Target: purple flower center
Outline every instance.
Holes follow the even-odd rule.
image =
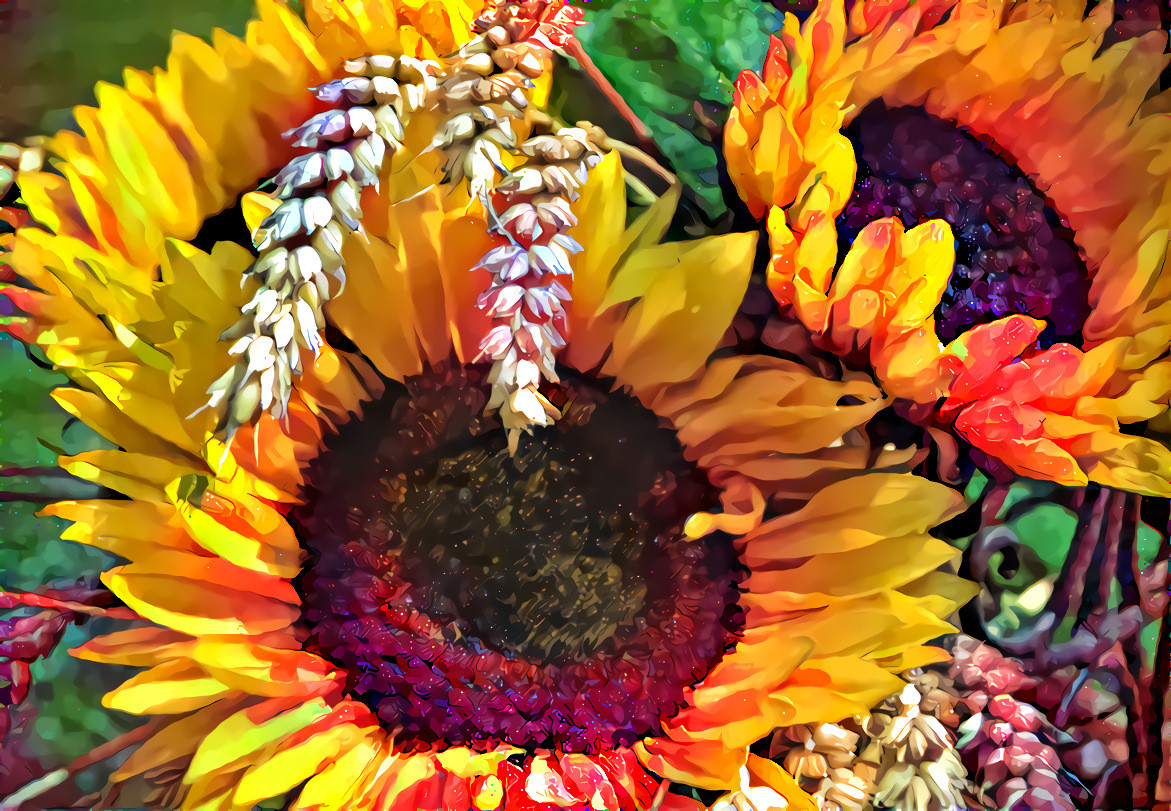
[[[698,682],[725,652],[742,618],[736,603],[737,562],[727,537],[685,541],[679,530],[689,514],[716,504],[716,493],[704,476],[685,461],[675,436],[632,399],[581,381],[569,381],[570,400],[558,425],[523,440],[516,457],[509,457],[505,433],[495,418],[483,416],[488,393],[480,370],[456,368],[407,379],[341,429],[311,467],[303,501],[290,516],[311,556],[301,581],[309,646],[349,671],[351,693],[372,708],[403,747],[418,749],[501,743],[593,753],[661,733],[661,722],[681,706],[684,689]]]
[[[1089,275],[1073,241],[1073,234],[1019,168],[956,125],[913,107],[887,108],[879,101],[866,107],[845,130],[858,151],[858,174],[854,192],[839,220],[839,236],[847,246],[867,223],[882,217],[898,217],[909,227],[936,217],[951,223],[956,239],[956,262],[940,307],[936,310],[938,334],[946,343],[970,328],[1013,314],[1025,314],[1049,322],[1041,343],[1061,341],[1079,345],[1081,329],[1088,314]]]

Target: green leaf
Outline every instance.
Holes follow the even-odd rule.
[[[979,534],[952,539],[953,544],[967,551],[978,537],[994,538],[997,544],[984,561],[985,575],[980,585],[995,597],[995,612],[984,617],[984,630],[994,642],[1036,625],[1037,617],[1051,610],[1050,595],[1066,571],[1087,528],[1084,516],[1078,515],[1076,489],[1045,481],[1017,478],[1007,485],[999,485],[997,513],[981,522]],[[1141,520],[1132,527],[1136,569],[1145,570],[1155,564],[1164,536],[1149,524]],[[1140,635],[1147,667],[1153,663],[1163,618],[1144,617]],[[1115,611],[1123,608],[1123,583],[1115,572],[1104,572],[1109,587],[1105,602],[1095,607]],[[975,510],[983,509],[980,500],[994,490],[987,476],[977,473],[968,484],[966,495]],[[1078,629],[1078,611],[1054,617],[1058,624],[1052,636],[1058,642],[1067,642]],[[1123,581],[1133,576],[1123,573]]]
[[[734,80],[742,70],[759,68],[767,52],[770,33],[780,27],[782,15],[768,4],[743,0],[595,0],[582,4],[588,24],[577,31],[584,50],[652,133],[654,140],[682,182],[691,189],[704,213],[713,219],[727,210],[719,182],[717,147],[695,110],[697,102],[706,117],[722,125],[730,107]],[[574,108],[574,99],[566,100],[566,110]]]

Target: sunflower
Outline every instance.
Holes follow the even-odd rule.
[[[1152,92],[1166,63],[1166,33],[1155,31],[1110,44],[1112,3],[1099,3],[1084,17],[1084,4],[1067,0],[943,0],[939,2],[859,2],[846,17],[842,2],[823,0],[802,26],[790,14],[761,74],[742,74],[725,143],[731,175],[752,212],[766,218],[773,255],[769,283],[779,302],[835,353],[872,368],[884,391],[900,401],[905,413],[933,429],[953,428],[979,452],[1027,476],[1071,484],[1092,482],[1164,496],[1171,493],[1171,453],[1162,445],[1120,425],[1164,418],[1171,389],[1168,313],[1171,277],[1163,273],[1171,215],[1171,120],[1166,116],[1170,95]]]
[[[108,707],[151,718],[96,805],[240,809],[292,791],[292,808],[647,808],[674,782],[733,792],[734,801],[813,808],[789,776],[747,748],[779,725],[830,721],[861,713],[904,686],[895,674],[945,657],[923,643],[949,630],[944,618],[971,594],[963,582],[941,570],[957,553],[928,533],[962,506],[953,490],[911,474],[915,448],[871,448],[862,426],[889,401],[871,382],[824,380],[793,360],[735,351],[728,332],[749,282],[756,235],[742,233],[663,243],[676,195],[631,208],[626,168],[613,150],[592,166],[566,221],[578,243],[557,374],[538,385],[559,418],[518,438],[490,406],[500,367],[480,364],[492,319],[477,303],[491,275],[480,260],[502,243],[486,197],[439,183],[446,157],[430,146],[441,121],[421,115],[362,195],[362,235],[348,235],[340,251],[348,286],[324,303],[321,339],[290,385],[280,414],[260,408],[226,441],[222,415],[202,408],[228,360],[221,340],[257,295],[252,247],[213,237],[244,225],[259,234],[279,203],[256,184],[295,157],[282,134],[321,108],[309,87],[335,81],[366,55],[427,59],[459,49],[479,9],[461,3],[310,0],[304,23],[277,0],[262,0],[243,40],[218,32],[210,45],[179,34],[165,71],[126,73],[125,87],[100,86],[97,108],[77,110],[80,134],[62,133],[48,143],[55,170],[19,178],[33,223],[17,232],[10,258],[28,285],[4,290],[26,317],[7,327],[73,378],[56,400],[117,446],[60,460],[63,468],[121,497],[56,503],[45,512],[73,522],[65,536],[126,559],[101,579],[139,619],[72,652],[85,660],[144,668],[103,700]]]

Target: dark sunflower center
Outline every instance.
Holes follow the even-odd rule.
[[[675,437],[634,401],[583,382],[572,383],[565,419],[523,442],[513,457],[497,420],[483,415],[487,394],[476,370],[458,370],[413,377],[346,425],[310,469],[304,501],[291,515],[312,558],[302,580],[309,645],[350,671],[352,693],[372,707],[402,744],[419,748],[498,742],[590,752],[628,743],[660,730],[660,721],[680,706],[683,689],[699,680],[723,653],[737,622],[734,554],[725,538],[699,542],[681,540],[680,526],[692,512],[713,507],[716,494],[703,475],[685,461]]]
[[[1073,242],[1073,233],[1062,225],[1060,217],[1018,168],[952,123],[911,107],[889,109],[879,101],[865,108],[846,130],[858,153],[858,175],[853,194],[838,222],[840,237],[848,245],[865,225],[879,217],[897,216],[909,227],[935,217],[950,223],[956,236],[956,263],[937,315],[937,331],[946,343],[970,328],[1012,314],[1025,314],[1049,322],[1041,341],[1047,345],[1057,341],[1080,344],[1080,331],[1088,313],[1089,276]]]

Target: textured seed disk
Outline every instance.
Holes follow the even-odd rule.
[[[908,227],[936,217],[951,223],[956,239],[956,263],[937,315],[939,336],[946,342],[970,328],[1012,314],[1026,314],[1050,322],[1044,340],[1080,344],[1080,330],[1088,315],[1089,276],[1072,240],[1072,233],[1020,170],[955,125],[911,107],[888,109],[879,102],[866,107],[846,130],[860,155],[856,187],[839,221],[839,236],[847,245],[866,224],[881,217],[898,216]]]
[[[704,477],[684,460],[675,437],[632,400],[579,382],[572,385],[574,403],[555,427],[539,430],[512,456],[497,418],[483,416],[488,392],[482,369],[436,372],[410,379],[341,430],[310,470],[303,504],[291,515],[312,558],[301,580],[310,646],[350,671],[354,694],[369,705],[404,747],[426,749],[439,744],[510,744],[596,752],[653,735],[682,702],[685,687],[695,684],[721,656],[739,622],[734,553],[725,537],[683,542],[679,528],[692,512],[714,506],[717,496]]]

